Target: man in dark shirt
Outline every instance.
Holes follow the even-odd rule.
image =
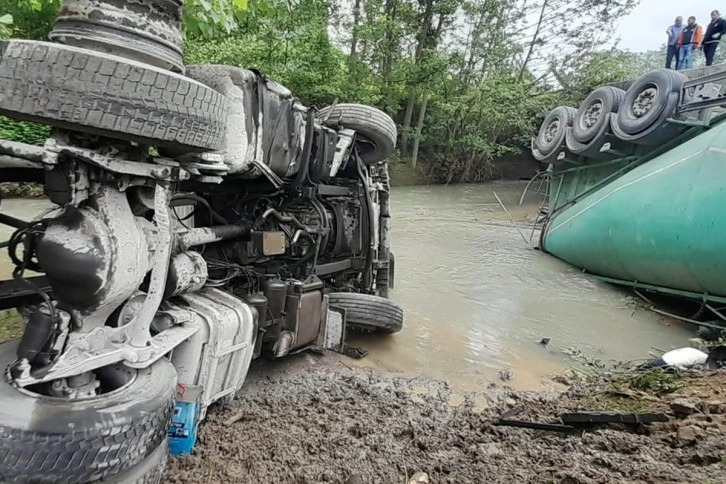
[[[720,18],[720,13],[715,9],[711,14],[711,23],[708,25],[704,39],[703,46],[703,50],[706,60],[706,65],[711,66],[722,35],[726,32],[726,20]]]

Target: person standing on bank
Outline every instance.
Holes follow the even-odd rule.
[[[711,66],[713,63],[714,57],[722,35],[726,32],[726,20],[722,19],[718,10],[714,10],[711,14],[711,21],[707,28],[703,44],[703,50],[706,60],[706,66]]]
[[[674,25],[670,26],[666,31],[668,37],[667,48],[666,68],[671,69],[672,62],[675,60],[675,67],[678,67],[679,58],[677,44],[680,35],[684,27],[683,24],[683,18],[680,16],[676,17]]]
[[[679,56],[679,60],[677,66],[677,70],[691,69],[693,62],[693,52],[699,48],[703,40],[703,32],[701,26],[698,25],[694,16],[690,16],[688,19],[688,23],[681,33],[678,39],[677,44]]]

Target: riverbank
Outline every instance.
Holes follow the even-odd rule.
[[[283,361],[256,362],[238,399],[226,408],[213,408],[201,429],[199,442],[192,456],[172,459],[165,474],[164,483],[230,482],[349,483],[406,483],[416,472],[426,473],[430,482],[537,482],[546,483],[665,482],[717,483],[726,475],[726,370],[678,376],[655,372],[642,375],[624,374],[607,376],[600,374],[578,381],[557,377],[569,385],[564,392],[516,392],[498,384],[460,395],[447,383],[433,380],[401,378],[351,366],[340,356],[307,354]],[[561,413],[584,410],[663,412],[669,422],[631,428],[607,425],[567,434],[494,425],[500,415],[515,410],[519,420],[556,423]]]

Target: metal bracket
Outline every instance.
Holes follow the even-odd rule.
[[[190,179],[190,173],[178,166],[176,167],[122,159],[123,158],[102,155],[93,150],[62,144],[50,137],[45,144],[45,151],[44,162],[50,162],[52,157],[57,160],[57,156],[62,153],[73,155],[87,163],[113,173],[133,176],[150,178],[163,181],[176,182]]]
[[[134,368],[145,368],[154,363],[197,332],[200,328],[190,311],[174,309],[164,313],[180,323],[156,335],[141,349],[128,343],[133,336],[134,327],[130,325],[114,328],[105,326],[95,328],[87,333],[69,333],[66,351],[60,355],[55,364],[40,374],[32,375],[29,366],[25,367],[22,374],[14,379],[14,383],[21,387],[73,376],[123,361],[125,365]]]

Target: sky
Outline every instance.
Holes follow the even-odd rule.
[[[658,49],[666,40],[665,29],[672,24],[676,16],[680,15],[684,17],[684,24],[688,16],[695,15],[697,23],[705,27],[710,20],[710,12],[715,9],[719,10],[723,16],[726,12],[726,3],[712,0],[641,0],[640,5],[633,10],[630,15],[622,20],[616,30],[616,35],[621,38],[619,47],[637,52]]]

